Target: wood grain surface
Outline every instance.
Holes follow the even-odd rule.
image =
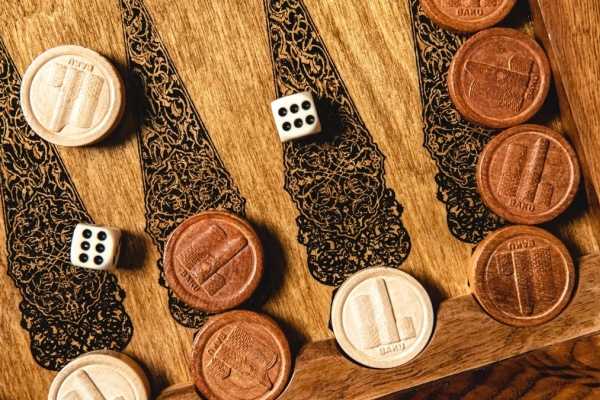
[[[424,149],[423,94],[415,50],[425,45],[415,38],[415,1],[377,1],[307,0],[234,2],[147,0],[65,0],[50,2],[38,0],[7,0],[0,13],[0,140],[2,144],[3,210],[0,256],[8,273],[0,274],[1,300],[0,339],[7,349],[0,358],[0,399],[44,399],[56,369],[81,352],[104,346],[124,351],[146,366],[155,394],[171,384],[190,381],[189,367],[193,329],[185,327],[200,324],[205,316],[191,313],[175,301],[159,282],[162,234],[185,213],[199,210],[186,204],[186,191],[196,193],[198,181],[173,180],[182,196],[152,190],[161,186],[153,169],[157,157],[167,172],[196,170],[183,146],[152,147],[160,139],[197,134],[206,158],[202,159],[225,183],[210,186],[227,200],[217,205],[245,214],[258,231],[266,248],[265,285],[248,307],[269,313],[282,324],[295,352],[309,342],[326,356],[333,348],[328,324],[332,287],[315,280],[310,261],[327,253],[328,247],[311,247],[321,236],[341,231],[325,244],[351,255],[329,263],[343,269],[347,265],[367,266],[370,255],[379,252],[422,281],[443,314],[450,303],[462,307],[477,320],[486,318],[469,296],[467,281],[468,260],[479,235],[456,235],[450,215],[460,214],[473,197],[450,204],[438,184],[444,164]],[[280,23],[284,15],[298,15],[310,26],[306,30],[318,57],[305,68],[326,65],[330,74],[315,80],[311,89],[321,89],[335,111],[325,120],[336,121],[336,109],[342,108],[348,117],[351,142],[348,164],[361,161],[371,175],[358,177],[340,194],[362,194],[377,211],[390,204],[388,214],[371,219],[346,212],[335,191],[316,192],[317,198],[329,200],[351,225],[324,223],[330,215],[311,215],[302,196],[310,196],[322,171],[329,190],[346,175],[325,169],[311,170],[292,156],[300,147],[283,147],[278,138],[268,105],[290,82],[283,79],[281,61],[290,56],[307,61],[305,53],[277,53],[282,43],[273,33],[288,26]],[[128,104],[124,121],[109,140],[83,149],[57,148],[43,143],[23,125],[17,101],[20,76],[35,56],[47,48],[69,43],[90,47],[113,61],[126,79]],[[126,236],[119,268],[113,276],[80,275],[68,265],[68,225],[80,219],[122,228]],[[475,356],[468,364],[453,362],[430,378],[435,379],[590,332],[592,320],[576,319],[548,337],[522,341],[509,352],[488,344],[483,351],[467,340],[461,344]],[[594,218],[582,193],[564,216],[546,227],[564,240],[575,257],[599,251]],[[374,247],[369,247],[381,220],[392,220],[395,240],[410,241],[410,252],[377,236]],[[378,381],[372,396],[426,381],[418,380]],[[532,31],[527,22],[528,10],[519,4],[505,25]],[[555,105],[550,100],[536,122],[548,123],[561,131]],[[475,160],[458,157],[457,173],[470,174]],[[55,286],[44,287],[48,280],[30,278],[39,272],[55,271]],[[356,366],[338,355],[329,360],[352,372]],[[162,201],[172,208],[172,215],[153,207]],[[305,193],[288,184],[294,178]],[[380,251],[383,242],[392,250]],[[170,150],[175,156],[161,160]],[[81,281],[73,287],[72,275]],[[152,74],[144,66],[157,67]],[[350,399],[355,394],[339,392]]]
[[[600,8],[598,2],[588,1],[581,5],[587,7],[587,13],[580,13],[574,5],[567,2],[556,2],[540,0],[530,0],[536,35],[542,43],[549,55],[559,101],[562,122],[570,139],[574,144],[580,158],[584,160],[582,169],[585,176],[585,186],[590,204],[595,206],[590,208],[595,212],[598,202],[597,195],[600,188],[600,172],[595,167],[598,162],[596,135],[598,120],[596,112],[599,101],[596,95],[594,83],[598,81],[598,73],[600,69],[596,61],[599,49],[595,39],[599,31],[598,22],[600,15]],[[597,218],[593,218],[595,231],[598,233]]]
[[[598,335],[553,346],[541,351],[532,352],[524,356],[511,359],[480,370],[459,375],[407,392],[384,397],[380,400],[423,400],[427,399],[446,400],[462,399],[469,400],[511,400],[515,399],[532,400],[546,399],[561,400],[583,399],[592,400],[600,397],[600,388],[598,387],[600,360],[597,356],[597,351],[600,341]]]

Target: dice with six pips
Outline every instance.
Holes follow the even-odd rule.
[[[78,223],[75,229],[72,238],[70,256],[71,263],[76,266],[99,270],[110,270],[115,268],[119,254],[120,246],[121,231],[119,229],[88,224]]]
[[[272,112],[280,139],[283,142],[301,138],[321,132],[321,124],[316,109],[314,100],[310,91],[305,91],[276,99],[271,104]]]

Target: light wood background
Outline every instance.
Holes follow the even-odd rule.
[[[269,103],[275,99],[263,1],[192,1],[146,0],[146,5],[182,79],[226,167],[246,201],[247,218],[261,230],[270,250],[267,277],[275,288],[262,309],[282,322],[296,352],[302,344],[332,338],[328,323],[332,288],[316,283],[307,270],[306,249],[297,241],[296,208],[283,187],[282,148],[272,122]],[[436,301],[468,294],[467,270],[473,245],[460,242],[449,233],[444,205],[436,199],[435,165],[423,147],[421,106],[408,2],[387,0],[378,1],[308,0],[304,1],[371,135],[385,156],[386,182],[405,209],[401,219],[411,238],[412,250],[403,268],[425,284]],[[188,367],[193,331],[177,324],[168,311],[166,290],[158,284],[157,250],[145,233],[144,196],[134,117],[128,111],[125,121],[110,140],[88,148],[59,148],[59,152],[90,215],[97,223],[119,227],[129,234],[121,261],[125,265],[115,273],[126,294],[125,307],[134,324],[134,335],[125,351],[142,362],[150,373],[155,392],[170,384],[189,381]],[[115,0],[63,0],[57,1],[7,0],[0,11],[0,37],[21,74],[37,54],[50,47],[70,43],[89,47],[112,59],[123,72],[127,68],[119,1]],[[6,272],[0,276],[2,312],[0,316],[0,338],[5,350],[0,357],[0,398],[43,399],[54,373],[38,367],[30,354],[28,333],[20,327],[20,294]],[[582,196],[564,218],[548,226],[565,241],[575,256],[598,252],[599,246]],[[555,118],[556,105],[549,103],[546,120]],[[0,246],[0,256],[6,261],[6,246]],[[0,241],[6,241],[1,229]]]

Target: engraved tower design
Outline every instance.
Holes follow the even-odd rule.
[[[509,59],[507,67],[490,65],[475,61],[468,61],[465,67],[471,76],[473,80],[468,92],[469,97],[477,100],[490,107],[501,108],[516,113],[522,109],[533,71],[534,65],[534,61],[518,56],[513,56]]]
[[[229,262],[247,246],[247,239],[239,232],[234,232],[228,235],[223,229],[216,225],[211,225],[199,233],[190,246],[179,254],[176,261],[182,266],[189,276],[188,283],[199,291],[201,287],[212,296],[216,294],[226,284],[225,277],[218,272],[227,266]]]
[[[94,112],[97,105],[104,81],[102,77],[94,73],[94,66],[71,58],[66,65],[56,62],[52,66],[52,72],[49,77],[48,86],[59,89],[54,108],[50,119],[50,123],[48,128],[56,132],[61,131],[66,125],[70,125],[80,128],[87,128],[91,127]]]
[[[381,278],[377,278],[371,283],[371,293],[359,295],[353,298],[350,305],[358,330],[358,334],[360,345],[363,349],[370,349],[411,339],[417,337],[412,318],[408,317],[402,317],[397,322],[386,285],[385,280]]]
[[[550,183],[542,180],[544,168],[550,144],[549,140],[544,138],[540,138],[535,141],[530,151],[528,146],[522,144],[512,143],[507,146],[506,154],[502,166],[501,174],[497,192],[499,195],[511,198],[511,204],[532,212],[539,208],[546,209],[550,207],[554,190],[554,186]]]
[[[208,370],[217,376],[224,380],[230,377],[233,372],[240,374],[254,382],[257,385],[262,386],[265,392],[271,390],[273,385],[269,376],[269,370],[275,366],[279,359],[278,354],[266,343],[261,339],[252,334],[243,324],[239,324],[228,332],[221,331],[215,345],[207,351],[212,356],[208,365]]]
[[[526,241],[509,245],[510,249],[506,251],[501,251],[494,255],[492,261],[495,265],[496,273],[503,281],[509,292],[496,293],[496,302],[506,303],[511,302],[510,298],[516,298],[516,312],[522,316],[531,315],[534,311],[536,304],[546,304],[553,299],[558,286],[553,271],[551,249],[546,246],[536,246],[534,242]]]
[[[72,381],[73,381],[72,385],[76,386],[76,389],[69,392],[61,399],[64,400],[81,400],[85,399],[90,400],[126,400],[123,396],[119,395],[115,397],[108,398],[103,395],[90,376],[83,370],[79,370],[73,374]]]

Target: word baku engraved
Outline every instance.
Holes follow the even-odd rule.
[[[470,73],[473,78],[468,95],[473,99],[480,102],[484,105],[491,108],[497,108],[517,113],[522,109],[526,99],[530,97],[535,93],[539,78],[534,72],[534,61],[521,56],[516,55],[509,58],[507,66],[496,66],[483,63],[476,61],[468,61],[465,68]]]
[[[72,379],[75,381],[73,385],[77,388],[69,392],[63,397],[61,397],[61,400],[125,400],[124,396],[118,396],[110,399],[104,396],[89,375],[84,370],[80,370],[74,373],[74,377]]]
[[[177,257],[177,261],[184,269],[187,273],[185,276],[187,283],[196,291],[203,289],[212,296],[226,285],[226,281],[225,276],[221,273],[230,263],[248,244],[247,239],[239,232],[227,233],[217,225],[212,225],[202,231],[187,249],[186,249]]]
[[[475,16],[473,17],[483,16],[488,13],[485,7],[493,7],[495,8],[500,5],[500,0],[445,0],[443,4],[448,8],[455,8],[457,16]]]
[[[358,326],[358,335],[360,344],[363,349],[369,349],[378,348],[381,355],[403,351],[406,347],[406,341],[410,339],[416,338],[416,334],[412,318],[408,317],[402,317],[398,322],[396,319],[384,278],[375,279],[370,294],[359,295],[353,298],[351,306]]]
[[[80,128],[90,128],[104,82],[103,78],[93,73],[94,67],[93,65],[72,58],[67,61],[67,65],[55,63],[48,82],[49,86],[60,89],[50,119],[48,129],[58,132],[62,130],[66,125],[74,126]]]
[[[554,192],[554,187],[551,183],[547,182],[542,179],[545,164],[550,144],[549,140],[544,138],[539,138],[534,144],[530,153],[528,146],[522,144],[512,143],[508,145],[504,161],[502,167],[500,182],[498,188],[498,194],[510,198],[510,205],[526,211],[534,212],[537,208],[542,210],[547,209],[551,206],[552,197]]]
[[[536,299],[541,305],[551,301],[557,289],[556,279],[553,275],[551,249],[546,246],[536,247],[535,241],[531,239],[511,241],[508,247],[509,251],[500,252],[493,257],[496,267],[496,271],[500,277],[512,277],[513,289],[517,299],[518,311],[521,316],[533,315]],[[507,302],[506,297],[499,301]],[[497,295],[498,298],[506,296]]]
[[[263,387],[265,392],[271,390],[273,385],[268,373],[270,369],[274,367],[278,360],[278,355],[269,345],[259,338],[251,334],[248,329],[244,328],[242,324],[238,324],[228,332],[222,329],[214,343],[207,351],[211,358],[208,365],[208,369],[211,373],[223,380],[231,377],[233,373],[240,374],[254,383]]]

